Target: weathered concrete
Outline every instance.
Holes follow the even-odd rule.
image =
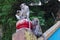
[[[18,31],[12,35],[12,40],[37,40],[37,39],[33,33],[27,30],[20,30]]]

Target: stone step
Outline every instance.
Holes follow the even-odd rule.
[[[12,36],[12,40],[37,40],[36,36],[30,31],[26,30],[19,30],[19,31],[13,34]]]

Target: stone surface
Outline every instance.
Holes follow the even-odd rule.
[[[36,36],[30,31],[26,30],[19,30],[19,31],[13,34],[12,36],[12,40],[37,40]]]

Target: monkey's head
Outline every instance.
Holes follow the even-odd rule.
[[[19,6],[22,8],[27,4],[23,3]]]
[[[33,21],[33,25],[38,25],[39,23],[39,19],[38,18],[34,18]]]

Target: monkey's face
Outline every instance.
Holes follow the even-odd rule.
[[[23,9],[25,6],[25,4],[21,4],[20,7]]]
[[[33,30],[35,30],[37,25],[38,25],[38,21],[34,20],[33,25]]]
[[[35,21],[35,25],[38,25],[38,21]]]
[[[36,20],[32,20],[34,21],[33,24],[34,26],[38,25],[38,21]]]

